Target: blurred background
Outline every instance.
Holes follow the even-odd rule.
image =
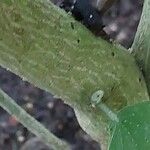
[[[80,127],[75,116],[73,109],[66,105],[59,99],[54,99],[52,95],[39,89],[28,83],[23,81],[18,77],[10,72],[0,67],[0,88],[4,90],[8,95],[15,99],[18,104],[39,121],[43,124],[52,132],[57,136],[69,142],[73,150],[100,150],[100,146],[87,135]],[[105,30],[108,35],[113,39],[117,41],[126,48],[130,48],[134,38],[137,28],[141,14],[143,4],[143,0],[118,0],[105,14],[103,18],[105,25]],[[0,150],[34,150],[32,149],[41,150],[51,150],[45,145],[24,127],[13,117],[9,115],[0,107]]]

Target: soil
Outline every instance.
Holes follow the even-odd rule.
[[[72,108],[65,104],[64,104],[62,100],[53,98],[51,94],[44,91],[35,87],[27,82],[22,81],[19,77],[8,71],[0,67],[0,88],[6,92],[10,96],[15,99],[17,103],[44,125],[53,133],[60,138],[65,140],[69,142],[72,150],[100,150],[100,146],[85,133],[80,127],[77,121],[76,117]],[[113,39],[117,41],[125,47],[130,48],[132,44],[139,21],[141,15],[143,0],[139,1],[135,0],[118,0],[108,11],[105,15],[103,19],[106,25],[105,30],[110,36]],[[24,127],[12,116],[11,116],[0,107],[0,150],[34,150],[32,149],[41,150],[51,150],[49,148],[31,133]]]

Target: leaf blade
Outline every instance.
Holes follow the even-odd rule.
[[[116,123],[116,129],[112,138],[109,150],[126,150],[124,149],[133,150],[146,150],[150,148],[150,116],[149,118],[150,112],[150,102],[148,101],[128,107],[127,107],[118,113],[118,116],[120,121],[117,125]],[[118,143],[122,143],[121,147],[120,144]]]

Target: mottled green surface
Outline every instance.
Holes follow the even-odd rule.
[[[109,150],[149,150],[150,148],[150,102],[142,102],[144,103],[133,105],[135,106],[128,107],[124,109],[120,112],[118,114],[119,122],[116,126],[115,129],[110,146]]]
[[[13,99],[12,99],[1,90],[0,91],[0,106],[10,114],[16,117],[16,119],[26,127],[30,131],[38,137],[54,150],[69,150],[69,146],[64,142],[63,142],[59,139],[56,137],[51,133],[43,126],[27,113],[18,105],[17,105]]]
[[[105,149],[108,141],[109,135],[107,129],[109,122],[105,114],[95,108],[91,107],[90,100],[91,96],[95,91],[100,90],[104,91],[103,102],[114,111],[119,110],[125,106],[131,105],[137,103],[143,99],[149,99],[143,78],[137,67],[133,58],[127,52],[108,43],[99,38],[96,38],[80,24],[76,22],[63,11],[55,7],[46,0],[13,0],[15,1],[7,0],[0,0],[0,65],[21,76],[23,80],[27,80],[37,86],[62,98],[74,108],[81,126],[87,132],[95,139],[102,144],[102,148]]]
[[[149,93],[150,96],[150,0],[145,0],[143,11],[141,19],[136,36],[132,47],[134,49],[133,54],[134,54],[137,61],[141,69],[143,70],[147,85]]]

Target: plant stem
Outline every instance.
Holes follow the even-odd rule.
[[[59,139],[52,134],[41,124],[18,105],[17,106],[16,102],[12,99],[5,93],[1,90],[0,91],[0,106],[4,109],[11,115],[15,116],[18,121],[24,125],[27,129],[37,136],[44,142],[48,145],[55,150],[60,150],[64,149],[65,150],[69,150],[69,146],[64,142]]]
[[[99,107],[101,110],[102,111],[109,117],[112,121],[119,122],[119,120],[116,113],[115,113],[108,107],[107,106],[107,105],[101,102],[101,103],[96,106]]]
[[[93,107],[97,107],[108,116],[110,120],[117,122],[119,122],[119,120],[117,116],[118,115],[114,113],[107,105],[102,102],[102,99],[104,95],[104,91],[101,90],[97,90],[99,91],[94,92],[91,97],[91,103]]]
[[[133,53],[138,64],[141,70],[143,71],[146,82],[148,88],[149,96],[150,96],[150,65],[150,44],[149,40],[150,38],[150,29],[149,31],[150,23],[150,0],[145,0],[144,2],[143,11],[141,17],[141,18],[137,31],[132,47],[133,51]]]

